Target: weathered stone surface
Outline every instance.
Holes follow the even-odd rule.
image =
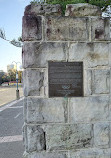
[[[78,9],[74,9],[74,5],[68,5],[65,17],[57,15],[61,15],[61,7],[58,5],[51,5],[33,4],[28,6],[27,6],[23,20],[23,39],[24,43],[23,50],[23,68],[25,69],[23,79],[24,77],[24,92],[25,96],[24,103],[24,122],[23,134],[26,154],[24,154],[24,158],[111,158],[111,105],[111,98],[110,94],[111,90],[110,82],[111,72],[110,74],[111,58],[111,45],[109,39],[109,25],[108,18],[96,17],[101,14],[97,7],[86,4],[78,4],[78,6],[82,6]],[[83,83],[84,97],[62,98],[49,98],[49,89],[48,62],[83,62]],[[75,17],[77,16],[83,16],[81,17]],[[70,17],[66,16],[70,15]]]
[[[84,73],[85,80],[84,83],[84,96],[88,96],[94,94],[109,94],[110,90],[110,69],[87,69],[89,70],[85,70]]]
[[[24,158],[68,158],[66,154],[65,153],[64,151],[63,153],[61,152],[57,153],[59,152],[52,152],[54,153],[49,152],[45,152],[37,153],[39,152],[35,152],[28,154],[29,153],[24,153]]]
[[[80,18],[64,17],[45,17],[45,37],[46,35],[45,39],[48,41],[59,41],[57,40],[64,41],[79,41],[77,40],[82,41],[87,41],[88,39],[88,22],[87,18]]]
[[[110,141],[111,139],[111,122],[110,124]],[[111,147],[111,140],[110,142],[110,149]],[[110,114],[111,116],[111,113]]]
[[[45,150],[46,147],[45,134],[42,128],[39,127],[41,126],[37,126],[31,125],[33,126],[25,126],[24,129],[24,136],[25,136],[24,138],[26,151],[29,152],[37,151],[41,151]]]
[[[50,42],[51,43],[42,42],[44,43],[34,42],[26,42],[23,47],[23,67],[25,68],[29,68],[29,67],[33,68],[40,67],[48,67],[48,61],[66,61],[66,53],[68,50],[68,44],[66,43],[57,43],[59,42],[55,43],[54,41],[54,43]]]
[[[92,67],[103,66],[108,65],[109,61],[109,44],[107,43],[71,43],[69,49],[69,61],[83,61],[84,63],[84,69],[90,68]]]
[[[31,7],[31,13],[35,15],[46,15],[44,16],[48,15],[52,16],[52,15],[56,16],[60,16],[62,13],[61,6],[58,4],[54,5],[50,4],[44,5],[46,4],[42,5],[44,4],[32,4]]]
[[[24,101],[26,101],[26,105],[27,111],[26,110],[27,123],[45,123],[49,122],[52,123],[52,122],[54,123],[59,122],[57,123],[62,123],[63,121],[63,123],[67,122],[67,101],[63,98],[54,98],[56,99],[48,98],[49,99],[45,98],[41,98],[29,97]]]
[[[100,41],[104,40],[102,41],[106,40],[110,40],[110,25],[109,18],[95,17],[97,18],[92,18],[92,28],[91,26],[92,33],[91,31],[92,36],[92,40]]]
[[[46,4],[36,4],[32,3],[34,4],[28,5],[25,9],[25,10],[24,14],[27,15],[37,15],[35,16],[41,15],[45,15],[43,16],[48,15],[52,16],[52,15],[56,16],[60,16],[62,12],[61,7],[59,4],[54,5],[50,4],[44,5]]]
[[[70,158],[110,158],[111,154],[111,150],[109,149],[103,149],[95,148],[97,149],[93,148],[91,149],[86,150],[82,150],[75,152],[71,151],[70,154]]]
[[[31,14],[31,4],[27,5],[25,8],[24,15],[26,16]]]
[[[109,116],[109,96],[95,96],[91,97],[75,98],[71,98],[70,101],[70,107],[69,111],[70,123],[83,122],[99,121],[103,121],[107,120],[108,122]]]
[[[46,132],[46,140],[47,144],[46,146],[47,150],[65,150],[78,149],[83,148],[92,147],[92,138],[93,140],[92,131],[92,126],[88,124],[77,124],[73,125],[51,125],[47,126],[45,130]]]
[[[36,17],[32,15],[26,15],[28,16],[24,16],[23,19],[23,25],[22,36],[22,40],[25,41],[40,40],[42,39],[42,17],[38,16]]]
[[[95,94],[106,94],[110,92],[110,82],[109,84],[110,80],[110,70],[108,69],[95,69],[97,70],[93,70],[92,76],[93,74],[92,87],[92,93]]]
[[[109,119],[111,122],[111,97],[110,95],[110,99],[109,112]]]
[[[43,71],[36,69],[26,69],[25,71],[24,69],[23,78],[23,82],[24,92],[24,96],[40,96],[42,89],[44,86],[44,71]]]
[[[92,95],[92,70],[91,69],[88,69],[84,70],[84,79],[85,77],[84,84],[84,89],[83,87],[84,93],[84,97]]]
[[[111,68],[111,43],[109,43],[109,65]]]
[[[65,17],[66,16],[80,17],[91,16],[101,16],[102,14],[102,12],[100,8],[94,5],[93,5],[86,3],[80,3],[76,4],[68,4],[66,7]]]
[[[110,130],[109,123],[108,123],[102,122],[104,123],[98,123],[94,124],[94,143],[96,147],[100,147],[107,148],[109,147],[110,137]]]

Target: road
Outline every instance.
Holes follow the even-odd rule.
[[[4,87],[0,86],[0,106],[1,106],[10,102],[14,100],[16,100],[16,87]],[[20,98],[21,97],[23,96],[23,92],[22,87],[19,87]]]
[[[23,153],[24,149],[23,143],[22,140],[22,135],[23,117],[23,101],[22,98],[19,102],[15,101],[13,102],[15,103],[11,103],[4,106],[0,107],[0,158],[22,158]]]

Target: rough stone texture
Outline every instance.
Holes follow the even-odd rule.
[[[106,40],[110,40],[110,25],[109,18],[97,17],[96,18],[92,18],[92,24],[91,28],[92,32],[91,31],[92,39],[93,40],[100,41],[104,40],[102,41]]]
[[[107,148],[109,147],[110,137],[110,130],[109,123],[108,123],[102,122],[104,123],[98,123],[94,124],[94,143],[96,147],[100,147]]]
[[[24,154],[24,158],[111,158],[111,85],[110,87],[111,81],[110,79],[111,75],[111,43],[109,40],[109,19],[100,17],[101,13],[100,9],[98,7],[86,4],[67,5],[66,16],[61,16],[61,5],[54,5],[32,4],[26,7],[23,19],[23,38],[24,44],[23,49],[23,53],[24,83],[24,92],[25,96],[24,103],[24,122],[23,134],[26,154]],[[55,62],[83,62],[83,89],[84,93],[83,97],[62,98],[59,97],[49,98],[48,71],[48,61]]]
[[[102,12],[100,8],[94,5],[93,5],[86,3],[79,3],[77,4],[68,4],[66,7],[65,16],[81,17],[88,16],[101,16],[102,14]]]
[[[95,148],[97,149],[93,148],[92,149],[84,150],[79,151],[75,152],[72,151],[70,154],[70,158],[110,158],[111,156],[111,149],[103,149]]]
[[[23,19],[23,24],[22,39],[23,41],[27,41],[38,40],[42,40],[42,17],[38,16],[37,17],[32,15],[26,15],[28,16],[24,16]]]
[[[109,65],[111,68],[111,43],[109,43]]]
[[[110,99],[109,112],[109,119],[111,122],[111,97],[110,95]]]
[[[80,40],[81,41],[88,40],[88,19],[86,18],[73,18],[69,17],[71,18],[65,17],[45,17],[45,39],[48,41],[59,41],[57,40],[66,41],[76,41]]]
[[[110,83],[109,85],[110,79],[110,70],[108,69],[102,69],[104,70],[100,69],[96,69],[98,70],[94,70],[93,73],[92,89],[92,90],[94,94],[106,94],[110,92]]]
[[[48,152],[44,152],[40,153],[36,152],[34,152],[29,154],[27,153],[24,154],[24,158],[67,158],[67,155],[65,153],[59,152],[60,153],[56,152],[51,152],[53,153]]]
[[[84,75],[85,79],[84,84],[84,96],[87,96],[95,94],[109,94],[110,92],[110,71],[109,67],[107,70],[105,66],[104,69],[94,69],[90,70],[92,69],[85,70]],[[102,68],[104,67],[102,67],[100,67]]]
[[[111,147],[111,121],[110,123],[110,149]],[[111,117],[111,112],[110,115]]]
[[[87,68],[84,72],[84,77],[85,79],[84,84],[84,96],[87,96],[95,94],[109,94],[110,92],[110,71],[109,67],[107,70],[107,67],[100,67],[105,69],[88,69],[87,71]]]
[[[24,101],[26,102],[25,105],[26,107],[25,108],[27,109],[25,114],[26,116],[26,122],[29,123],[46,123],[50,122],[55,123],[63,123],[67,122],[67,101],[63,98],[54,98],[56,99],[49,98],[51,99],[45,98],[44,99],[42,98],[29,97]]]
[[[71,43],[69,49],[69,61],[83,61],[84,63],[84,69],[100,66],[104,66],[108,65],[109,61],[109,44],[107,43]]]
[[[44,86],[44,71],[43,71],[36,69],[26,69],[28,70],[24,70],[23,77],[24,75],[23,79],[24,78],[23,82],[24,92],[24,96],[40,96],[41,92],[42,94],[42,89]]]
[[[39,127],[41,126],[37,126],[31,125],[33,126],[25,126],[24,129],[24,134],[25,148],[27,152],[40,151],[41,151],[45,150],[46,146],[45,138],[45,134],[42,128]]]
[[[23,47],[23,67],[26,68],[30,68],[28,67],[33,68],[41,67],[45,68],[43,67],[48,67],[48,61],[66,61],[66,53],[68,48],[68,44],[62,43],[57,43],[53,42],[55,43],[49,42],[51,43],[41,42],[43,43],[35,42],[26,42]]]
[[[83,148],[92,147],[92,142],[93,138],[92,133],[92,126],[88,124],[77,124],[73,125],[53,125],[47,126],[45,130],[46,132],[46,149],[49,150],[65,150],[78,149]]]
[[[93,96],[95,97],[90,97],[74,98],[70,99],[70,106],[69,115],[70,123],[83,122],[100,121],[106,121],[104,120],[108,121],[109,119],[109,96]]]
[[[92,70],[90,69],[86,70],[88,69],[84,70],[84,79],[85,77],[84,84],[84,89],[83,87],[84,93],[84,97],[92,95]]]
[[[111,43],[109,43],[109,65],[111,68]]]
[[[37,15],[35,16],[42,15],[48,15],[53,16],[51,15],[56,16],[60,16],[62,12],[61,10],[61,6],[58,4],[54,5],[50,4],[44,5],[46,4],[30,4],[32,5],[28,5],[25,9],[25,13],[23,14],[27,15],[31,15],[29,14],[33,15]]]

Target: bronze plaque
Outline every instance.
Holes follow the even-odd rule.
[[[68,97],[83,96],[83,62],[49,62],[48,69],[49,85],[49,97]]]

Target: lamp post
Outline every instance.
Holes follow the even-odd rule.
[[[17,85],[16,94],[16,99],[19,100],[20,98],[18,86],[18,75],[17,64],[20,63],[20,64],[22,63],[13,61],[12,63],[16,63],[16,81]]]

